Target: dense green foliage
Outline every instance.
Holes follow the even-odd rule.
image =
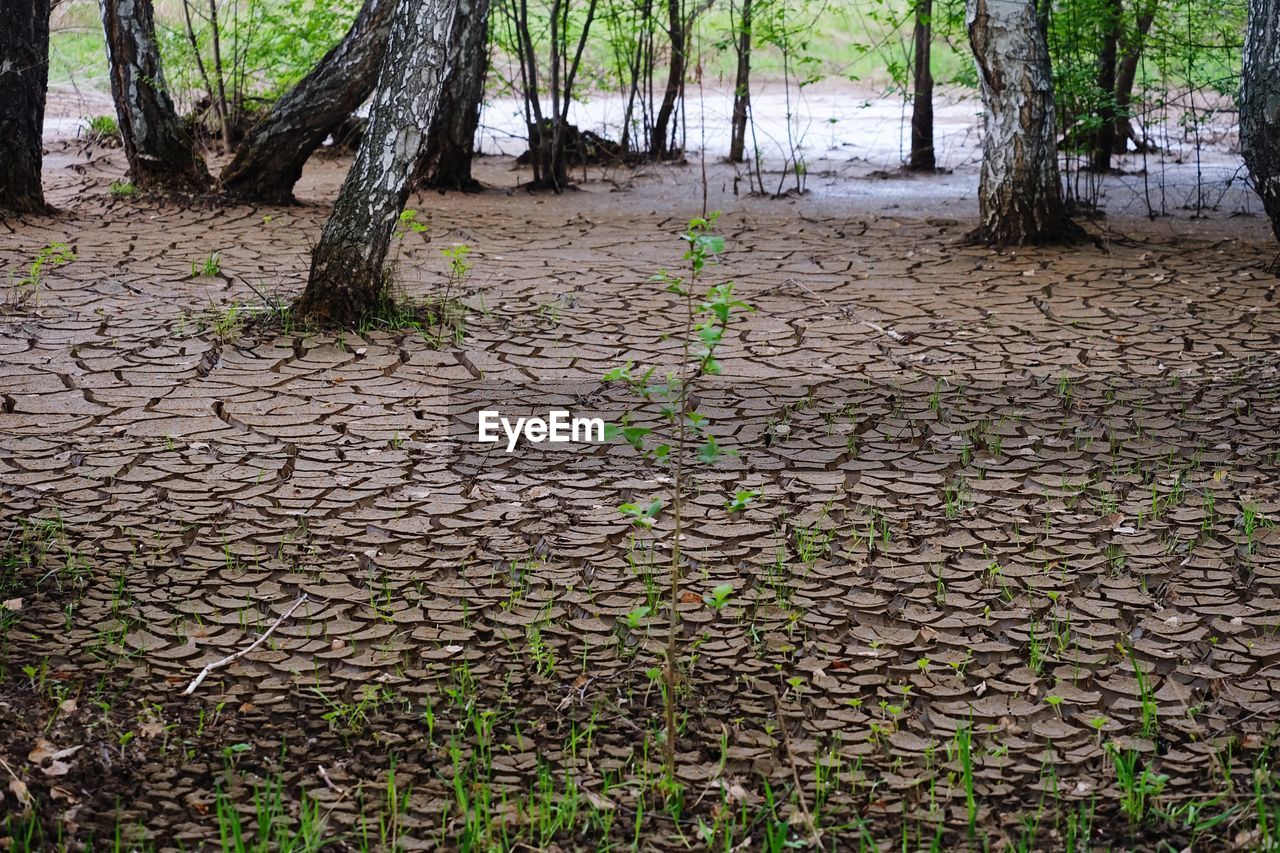
[[[1055,0],[1041,6],[1054,66],[1059,129],[1066,153],[1087,157],[1096,147],[1099,128],[1109,121],[1132,119],[1129,149],[1169,147],[1171,141],[1203,142],[1205,128],[1224,111],[1233,110],[1239,75],[1246,0]],[[181,110],[195,114],[213,137],[219,129],[218,101],[223,100],[232,136],[257,111],[301,77],[344,32],[358,7],[358,0],[160,0],[157,11],[167,83]],[[524,94],[516,46],[527,34],[538,60],[538,92],[549,103],[551,8],[561,9],[560,40],[573,51],[575,38],[590,24],[573,90],[576,99],[609,92],[628,100],[630,150],[641,150],[663,95],[670,55],[668,4],[651,0],[534,0],[497,2],[492,20],[493,58],[488,88],[493,95]],[[784,83],[788,95],[820,80],[858,80],[870,93],[911,99],[913,0],[754,0],[751,40],[752,85]],[[689,58],[685,86],[733,88],[742,0],[682,1]],[[89,0],[70,0],[55,10],[51,73],[52,82],[106,89],[105,64],[95,5]],[[973,91],[976,81],[965,32],[963,0],[938,0],[933,7],[933,73],[946,95]],[[1110,43],[1120,70],[1131,60],[1131,83],[1109,84],[1103,60]],[[1161,125],[1165,139],[1146,139],[1151,125]],[[1168,139],[1169,128],[1181,128],[1183,140]],[[799,158],[787,168],[800,175],[804,164]]]

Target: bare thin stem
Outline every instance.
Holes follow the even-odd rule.
[[[308,600],[308,596],[304,594],[274,622],[268,630],[249,646],[242,650],[207,665],[203,669],[180,695],[189,695],[193,693],[212,671],[226,666],[253,651],[267,639],[271,636],[278,626],[286,619],[302,604]]]

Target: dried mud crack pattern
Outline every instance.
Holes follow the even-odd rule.
[[[920,787],[959,728],[970,724],[983,750],[973,783],[994,827],[1043,794],[1046,763],[1072,798],[1097,794],[1107,739],[1157,758],[1173,795],[1205,790],[1226,729],[1245,752],[1280,720],[1280,553],[1275,535],[1280,414],[1274,277],[1259,272],[1264,249],[1239,241],[1176,246],[1153,240],[1098,249],[1002,255],[957,246],[964,227],[945,220],[789,218],[752,204],[724,219],[731,250],[718,268],[758,310],[733,327],[720,382],[702,400],[739,459],[700,474],[684,543],[691,596],[680,605],[693,662],[678,775],[700,791],[715,779],[786,778],[769,692],[780,689],[806,784],[830,766],[852,781],[826,807],[885,821],[930,810]],[[226,741],[244,740],[269,757],[285,742],[304,759],[264,764],[352,821],[360,806],[329,788],[311,766],[338,755],[332,778],[344,786],[375,772],[366,744],[401,753],[418,829],[439,825],[449,776],[442,750],[424,741],[423,708],[446,707],[464,672],[478,698],[518,720],[494,766],[499,789],[527,790],[541,757],[593,781],[636,763],[639,733],[661,714],[645,673],[660,653],[661,617],[626,620],[664,584],[667,519],[652,534],[634,531],[615,507],[666,492],[663,476],[627,453],[469,457],[450,432],[450,408],[467,389],[505,388],[505,402],[536,410],[550,386],[588,388],[624,360],[674,365],[673,303],[646,280],[656,268],[678,264],[677,218],[617,211],[588,197],[577,215],[514,198],[443,201],[432,214],[433,243],[403,247],[406,287],[429,292],[444,281],[436,245],[468,241],[477,269],[461,295],[470,309],[464,343],[439,352],[415,335],[372,331],[338,336],[251,333],[221,341],[209,328],[224,306],[297,291],[320,209],[139,209],[114,203],[17,230],[2,252],[9,268],[52,239],[72,243],[79,259],[49,274],[30,309],[0,318],[0,514],[14,542],[38,519],[57,519],[38,562],[67,583],[31,599],[4,647],[10,661],[42,660],[62,678],[126,685],[161,719],[184,722],[222,704]],[[85,754],[76,771],[113,774],[136,796],[126,810],[160,839],[208,839],[218,759],[162,760],[135,763]],[[175,700],[194,673],[269,627],[304,592],[309,598],[262,649],[213,674],[193,701]],[[740,481],[765,493],[747,514],[725,518],[724,495]],[[598,729],[586,760],[563,747],[568,732],[593,720]],[[936,820],[964,823],[964,793],[941,793]],[[363,700],[368,717],[356,732],[324,715]],[[191,261],[220,251],[220,277],[193,277]],[[735,591],[718,611],[700,598],[724,582]],[[1156,722],[1143,736],[1142,673]]]

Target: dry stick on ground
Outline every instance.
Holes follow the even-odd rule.
[[[320,776],[327,787],[336,793],[345,794],[345,788],[334,783],[326,771],[324,765],[317,765]]]
[[[193,693],[212,671],[228,665],[251,652],[269,638],[279,625],[286,619],[302,604],[308,600],[308,596],[304,593],[293,605],[274,622],[268,630],[248,647],[212,663],[208,664],[204,668],[181,694],[185,696]]]

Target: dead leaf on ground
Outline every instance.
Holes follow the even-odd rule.
[[[608,798],[586,789],[584,789],[586,798],[593,808],[599,811],[612,811],[616,809],[616,804]]]
[[[25,783],[16,778],[11,778],[8,789],[24,807],[32,805],[32,797]]]
[[[78,745],[58,750],[51,742],[39,737],[28,755],[28,760],[40,767],[41,771],[48,776],[64,776],[70,771],[70,765],[62,759],[70,758],[84,746]]]

